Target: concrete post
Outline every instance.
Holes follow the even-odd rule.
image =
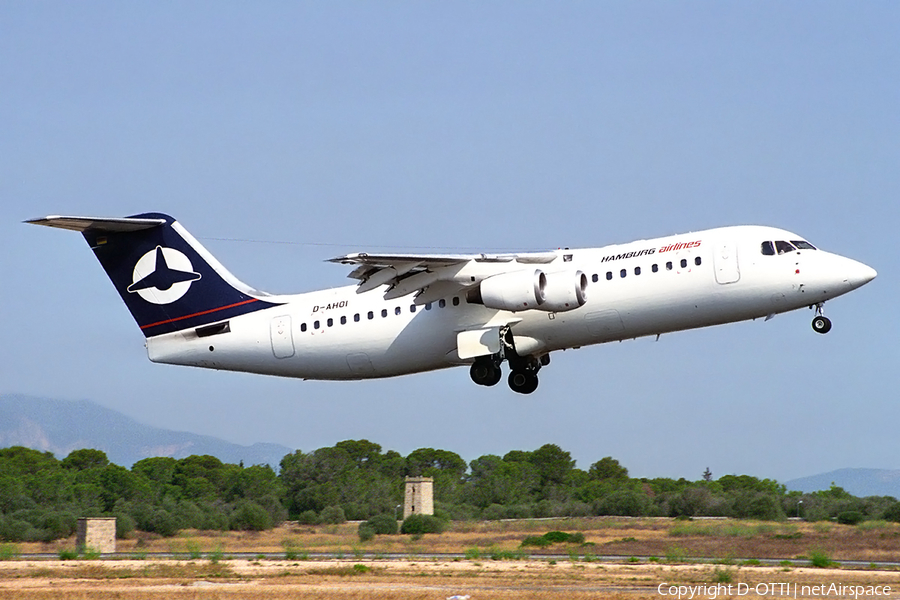
[[[104,554],[116,552],[116,518],[78,518],[77,523],[76,546],[79,552],[87,550]]]

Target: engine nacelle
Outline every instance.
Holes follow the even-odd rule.
[[[504,273],[487,278],[467,294],[467,302],[475,304],[482,304],[487,307],[501,310],[518,311],[540,308],[545,299],[545,289],[547,285],[547,276],[541,271],[536,269]]]
[[[588,278],[581,270],[546,274],[545,300],[538,308],[543,311],[554,312],[563,312],[575,309],[586,304],[586,291],[588,284]]]

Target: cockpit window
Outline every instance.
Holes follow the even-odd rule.
[[[793,252],[797,249],[786,241],[776,241],[775,246],[778,254],[783,254]]]
[[[791,242],[797,249],[802,250],[817,250],[814,246],[808,242],[800,240],[792,240]]]
[[[771,241],[764,241],[761,245],[761,253],[768,256],[775,254],[775,250],[773,245]]]

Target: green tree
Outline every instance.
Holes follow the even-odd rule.
[[[540,476],[535,466],[529,462],[507,461],[495,455],[485,455],[470,462],[470,473],[463,498],[465,502],[483,509],[493,504],[507,506],[534,502],[533,491],[539,488]]]
[[[106,467],[110,462],[105,452],[94,449],[79,449],[71,452],[67,457],[62,460],[61,466],[64,468],[79,471]]]
[[[459,455],[451,451],[429,448],[420,448],[410,453],[406,459],[408,475],[430,477],[434,478],[434,498],[446,502],[453,502],[457,500],[460,488],[465,481],[464,477],[467,470],[467,464]]]
[[[7,448],[0,449],[0,473],[7,476],[18,477],[25,475],[33,475],[46,470],[52,470],[59,467],[59,461],[49,452],[41,452],[20,446],[15,446]]]
[[[571,457],[570,453],[553,444],[546,444],[531,453],[530,461],[536,468],[541,480],[541,485],[545,490],[549,486],[558,486],[564,484],[575,466],[575,462]]]
[[[228,499],[243,498],[255,500],[267,496],[281,497],[283,493],[282,485],[274,471],[269,465],[255,465],[241,470],[235,476],[228,494]]]
[[[628,480],[628,470],[620,464],[618,460],[608,456],[603,458],[599,461],[592,464],[588,470],[588,474],[591,479],[604,480]]]

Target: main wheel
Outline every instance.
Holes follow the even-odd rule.
[[[812,322],[812,328],[818,333],[823,334],[827,333],[831,330],[832,326],[831,320],[822,315],[819,315],[814,318]]]
[[[527,371],[512,371],[508,378],[509,387],[515,392],[523,394],[529,394],[535,391],[539,383],[537,375]]]
[[[502,377],[501,369],[492,361],[485,361],[477,360],[472,365],[470,369],[470,376],[476,384],[487,386],[492,386],[497,384]]]

